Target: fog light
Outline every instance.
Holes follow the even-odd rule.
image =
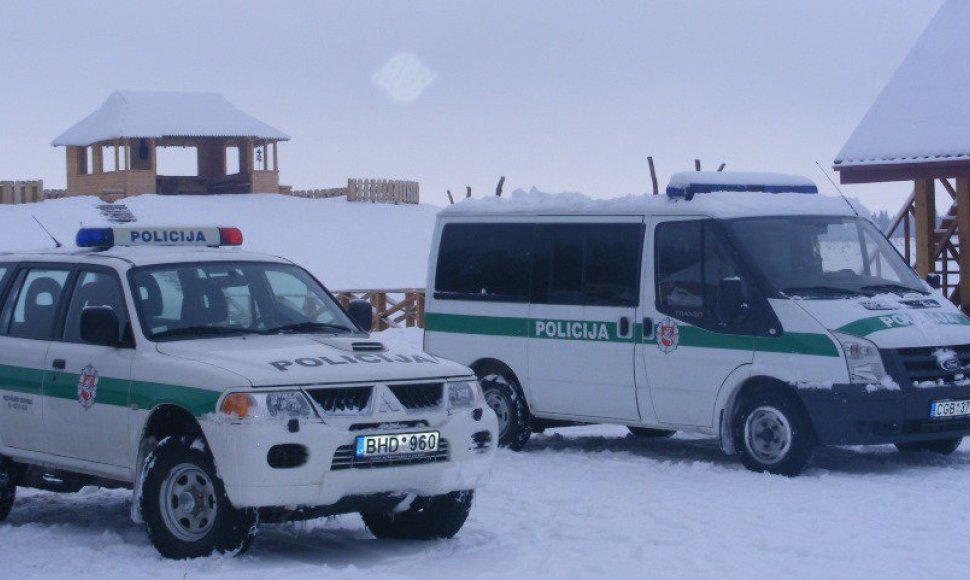
[[[475,421],[479,421],[482,419],[483,415],[483,409],[481,408],[477,408],[472,411],[472,417]]]

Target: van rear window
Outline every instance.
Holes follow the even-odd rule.
[[[439,247],[435,281],[436,297],[469,300],[528,301],[534,226],[530,224],[473,223],[469,224],[448,224],[444,227]]]

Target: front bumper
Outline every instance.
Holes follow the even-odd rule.
[[[970,418],[935,419],[929,418],[932,401],[970,399],[970,386],[943,385],[926,388],[900,382],[897,390],[880,389],[869,391],[865,385],[849,384],[836,384],[830,389],[801,389],[799,394],[812,421],[818,441],[821,445],[859,445],[900,443],[966,436],[970,434]]]
[[[497,442],[497,418],[486,406],[476,421],[471,410],[463,410],[447,416],[415,417],[427,422],[428,426],[355,430],[351,420],[301,421],[297,432],[290,432],[287,423],[275,421],[203,421],[202,426],[230,501],[237,507],[275,507],[328,506],[352,496],[388,493],[428,496],[481,487],[488,482]],[[353,445],[358,435],[401,432],[439,430],[441,439],[448,442],[447,459],[431,463],[374,467],[332,468],[339,448]],[[295,467],[271,467],[268,457],[271,449],[279,445],[296,445],[306,448],[306,462]],[[492,443],[484,449],[474,449],[474,437],[488,431]]]

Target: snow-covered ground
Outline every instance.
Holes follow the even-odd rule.
[[[129,492],[87,488],[71,496],[22,489],[9,520],[0,525],[0,577],[183,578],[421,578],[689,578],[812,577],[963,578],[970,567],[970,555],[966,548],[967,515],[970,511],[970,444],[947,459],[923,454],[899,454],[889,447],[821,449],[811,470],[796,479],[751,473],[720,452],[716,441],[686,436],[663,441],[635,440],[620,427],[594,426],[556,430],[534,438],[523,452],[499,451],[491,484],[479,492],[469,522],[455,539],[429,543],[375,540],[356,515],[262,527],[252,551],[240,558],[217,557],[185,562],[162,561],[141,528],[128,520]],[[420,346],[420,330],[391,330],[381,336],[389,342]]]
[[[331,289],[425,287],[427,262],[437,207],[428,205],[399,205],[350,203],[343,199],[308,199],[269,194],[252,195],[190,196],[173,197],[145,195],[123,200],[138,220],[134,225],[158,226],[173,225],[234,225],[243,229],[245,249],[284,256],[307,268]],[[73,246],[79,225],[99,227],[108,224],[96,207],[102,202],[94,197],[76,197],[23,205],[0,205],[0,252],[53,247],[51,241],[31,218],[36,217],[66,246]]]

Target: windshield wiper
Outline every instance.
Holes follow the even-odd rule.
[[[213,336],[224,335],[245,334],[249,333],[256,334],[262,332],[257,330],[238,327],[197,326],[196,326],[190,326],[188,327],[176,328],[158,332],[152,335],[153,338],[164,338],[176,336]]]
[[[860,287],[863,290],[870,290],[874,292],[906,293],[917,293],[925,295],[928,293],[925,290],[912,288],[901,284],[889,283],[884,284],[868,285]]]
[[[791,287],[783,289],[783,292],[787,294],[800,294],[804,293],[809,294],[840,295],[867,295],[863,292],[853,289],[831,286],[817,285],[813,286]]]
[[[280,326],[262,331],[267,334],[284,333],[309,333],[325,331],[354,332],[355,330],[342,325],[327,323],[307,321],[303,322]]]

